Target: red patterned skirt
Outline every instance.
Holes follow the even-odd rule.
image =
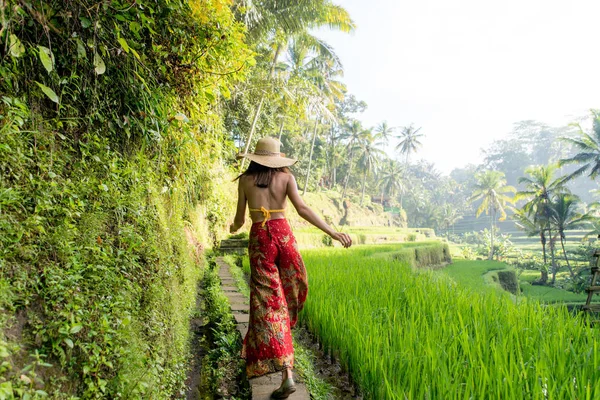
[[[251,270],[249,327],[243,344],[242,357],[246,359],[246,370],[249,378],[255,377],[293,367],[294,353],[291,330],[297,323],[298,312],[302,309],[308,293],[307,273],[294,236],[286,219],[275,219],[266,221],[263,227],[262,222],[254,223],[250,229],[249,252]]]

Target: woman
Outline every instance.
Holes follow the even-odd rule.
[[[269,137],[258,140],[254,153],[238,155],[252,161],[247,169],[239,178],[237,213],[229,231],[233,233],[243,227],[247,202],[253,224],[250,231],[249,252],[251,271],[250,294],[250,314],[248,332],[244,340],[242,355],[246,360],[246,369],[249,378],[282,370],[282,384],[270,397],[279,399],[287,398],[295,389],[292,373],[294,358],[291,330],[297,322],[298,312],[302,309],[307,295],[308,287],[306,272],[296,241],[284,215],[288,197],[300,216],[348,248],[352,243],[349,235],[335,231],[315,214],[303,201],[298,192],[296,181],[287,168],[296,162],[280,153],[280,141]]]

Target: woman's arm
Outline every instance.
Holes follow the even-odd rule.
[[[334,239],[340,241],[344,247],[351,247],[352,241],[349,235],[335,231],[314,212],[311,208],[306,205],[298,193],[297,184],[294,176],[291,173],[287,185],[287,195],[297,211],[299,215],[310,223],[323,231]]]
[[[242,185],[242,180],[244,177],[242,176],[238,181],[238,200],[235,218],[234,219],[234,223],[230,225],[230,233],[234,233],[238,230],[243,226],[245,222],[246,204],[246,197]]]

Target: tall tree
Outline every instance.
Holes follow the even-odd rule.
[[[562,140],[571,144],[580,151],[572,157],[560,160],[559,165],[574,164],[579,164],[582,166],[567,176],[568,181],[569,180],[588,172],[588,176],[593,180],[597,178],[600,174],[600,111],[592,111],[593,119],[593,127],[591,135],[587,133],[579,126],[579,138],[563,138]]]
[[[540,229],[548,234],[541,237],[544,255],[544,262],[547,262],[545,247],[545,239],[549,240],[552,270],[556,269],[553,228],[549,221],[552,213],[551,204],[551,199],[555,195],[569,191],[564,187],[565,181],[561,178],[555,178],[557,170],[557,165],[551,164],[547,166],[533,166],[526,169],[528,176],[519,178],[519,183],[526,185],[524,190],[518,192],[515,197],[517,201],[522,199],[527,200],[523,207],[526,212],[532,215],[534,220],[540,225]],[[548,279],[542,270],[541,283],[545,283]]]
[[[501,221],[506,219],[505,205],[513,203],[513,198],[506,195],[508,193],[515,193],[516,189],[512,186],[506,185],[506,180],[503,172],[487,170],[481,172],[476,175],[476,182],[474,190],[469,200],[472,202],[482,200],[477,210],[476,216],[478,217],[485,211],[486,215],[490,215],[491,239],[491,245],[488,259],[492,261],[494,254],[494,246],[495,224],[499,212]]]
[[[423,144],[419,141],[425,136],[419,132],[422,128],[416,128],[411,124],[410,126],[404,127],[397,138],[401,140],[396,147],[396,150],[400,150],[400,153],[405,156],[406,164],[408,164],[411,153],[416,153]]]
[[[560,239],[563,255],[567,264],[571,278],[575,278],[574,272],[570,264],[565,248],[566,236],[565,231],[570,230],[579,229],[588,225],[591,220],[591,216],[585,213],[579,213],[578,210],[580,201],[578,197],[572,194],[560,193],[555,196],[550,205],[551,209],[551,217],[550,221],[556,230]],[[553,270],[552,283],[554,283],[556,278],[556,270]]]
[[[266,41],[273,50],[269,73],[265,83],[267,87],[274,79],[279,57],[291,41],[302,41],[304,46],[310,46],[314,52],[322,52],[326,51],[333,55],[333,49],[324,42],[308,33],[309,29],[325,26],[345,32],[350,32],[356,27],[345,9],[327,0],[294,1],[290,0],[271,0],[258,2],[247,0],[241,0],[236,4],[238,10],[244,10],[240,16],[245,22],[248,27],[249,37],[257,42]],[[266,92],[262,91],[252,117],[252,121],[246,142],[244,152],[249,150],[266,97]]]
[[[446,231],[446,238],[449,239],[449,235],[450,227],[455,225],[463,216],[457,209],[450,204],[445,204],[442,210],[441,217],[442,223]]]
[[[404,179],[403,181],[404,170],[400,164],[400,163],[394,160],[388,160],[385,164],[384,168],[381,171],[379,179],[379,183],[382,188],[382,194],[387,194],[392,197],[395,196],[396,192],[403,194],[405,188]]]
[[[355,151],[358,147],[358,146],[365,138],[369,133],[369,132],[365,130],[360,122],[356,120],[352,120],[346,128],[346,130],[342,136],[344,139],[348,140],[346,147],[348,151],[348,169],[344,180],[344,184],[342,194],[342,198],[344,198],[346,194],[347,187],[353,167],[353,163],[354,159]]]
[[[367,130],[364,138],[358,143],[359,158],[358,162],[363,169],[363,178],[360,204],[362,207],[364,199],[367,176],[373,169],[377,167],[380,157],[384,154],[382,150],[379,149],[372,134]]]
[[[376,139],[381,141],[383,144],[387,145],[392,137],[396,129],[395,127],[390,127],[386,120],[382,122],[376,126],[374,130]]]

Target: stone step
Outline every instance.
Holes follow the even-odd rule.
[[[231,306],[231,310],[235,312],[249,313],[249,307],[247,304],[239,303],[235,303],[230,305]]]
[[[237,291],[237,287],[235,287],[235,282],[229,270],[229,266],[220,258],[217,258],[217,263],[220,267],[219,272],[219,276],[222,284],[221,288],[230,302],[230,306],[237,323],[236,328],[241,334],[242,340],[246,335],[248,330],[249,312],[248,298]],[[269,400],[272,392],[280,386],[281,382],[281,373],[276,373],[257,378],[251,379],[250,382],[253,400]],[[289,396],[288,399],[293,400],[310,400],[310,395],[305,385],[300,382],[296,382],[296,392]]]
[[[237,292],[225,292],[225,296],[229,299],[230,304],[245,304],[249,301],[248,300],[245,296]]]
[[[269,400],[271,393],[279,387],[281,383],[281,373],[275,373],[252,379],[249,380],[251,386],[252,396],[252,400]],[[288,399],[295,400],[307,400],[311,398],[306,387],[302,382],[296,382],[296,392],[289,396]]]
[[[247,248],[249,243],[249,239],[228,239],[224,240],[221,240],[220,249],[222,250],[226,248]]]
[[[249,323],[249,314],[238,313],[234,313],[233,315],[236,320],[237,323]]]
[[[248,330],[248,324],[246,323],[241,323],[236,325],[237,330],[240,332],[242,339],[245,337]]]

